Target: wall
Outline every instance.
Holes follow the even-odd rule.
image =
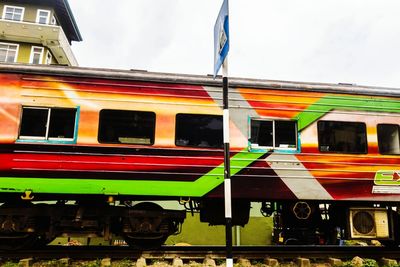
[[[167,245],[173,245],[183,243],[193,245],[225,245],[225,226],[209,226],[208,223],[200,223],[199,214],[192,215],[188,213],[180,234],[175,236],[170,236],[166,242]],[[248,224],[244,227],[239,227],[240,245],[266,245],[271,244],[272,224],[272,218],[258,217],[251,217]],[[233,244],[238,246],[237,237],[237,231],[235,226],[232,230],[233,232]]]
[[[32,46],[40,46],[39,44],[35,44],[23,43],[12,42],[4,41],[0,39],[0,42],[7,43],[19,44],[19,48],[17,60],[18,63],[29,63],[30,55]],[[45,47],[44,48],[43,61],[42,61],[44,64],[47,51],[49,51],[50,50]],[[54,56],[52,58],[52,64],[57,64],[57,63]]]

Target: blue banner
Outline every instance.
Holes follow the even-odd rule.
[[[228,53],[229,49],[229,13],[228,0],[224,0],[218,15],[214,28],[214,79],[218,73],[220,68],[224,61]]]

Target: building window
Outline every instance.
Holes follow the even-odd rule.
[[[32,46],[31,50],[30,61],[28,61],[32,64],[41,64],[42,62],[43,55],[44,51],[44,47]]]
[[[19,139],[49,140],[73,140],[75,136],[75,130],[77,109],[73,108],[55,108],[33,107],[24,107],[23,106]]]
[[[223,120],[222,116],[214,115],[190,114],[176,114],[176,135],[175,144],[178,146],[200,147],[215,148],[223,148]]]
[[[7,62],[12,63],[16,62],[17,58],[18,50],[19,46],[18,44],[14,44],[0,43],[0,62]]]
[[[150,145],[154,144],[155,128],[155,120],[156,116],[154,112],[135,111],[113,110],[101,110],[100,112],[98,141],[101,143],[114,143],[133,144]]]
[[[328,121],[318,121],[318,132],[319,150],[322,152],[351,153],[355,154],[358,153],[367,153],[367,147],[366,126],[364,123],[356,122]]]
[[[47,51],[46,55],[45,64],[50,65],[52,62],[52,55],[50,51]]]
[[[23,21],[24,9],[23,7],[11,6],[5,5],[3,11],[3,19],[17,21]]]
[[[400,129],[399,125],[395,124],[378,124],[377,128],[378,142],[379,152],[382,154],[396,154],[396,155],[400,154]]]
[[[250,140],[251,148],[262,148],[285,149],[297,149],[297,121],[277,120],[273,120],[251,119],[250,124]]]
[[[46,10],[38,9],[37,12],[36,23],[43,24],[49,24],[50,18],[50,13],[52,13],[48,10]]]

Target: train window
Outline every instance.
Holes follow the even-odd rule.
[[[356,122],[330,121],[318,121],[318,132],[319,150],[322,152],[351,153],[355,154],[358,153],[367,153],[367,147],[366,126],[364,123]]]
[[[73,108],[54,108],[32,107],[23,107],[22,112],[21,124],[19,138],[24,139],[51,140],[72,140],[75,136],[75,129],[77,109]]]
[[[378,142],[379,152],[382,154],[400,154],[400,129],[399,125],[395,124],[378,124],[377,128]]]
[[[296,149],[297,145],[297,125],[296,121],[278,120],[271,120],[251,119],[250,132],[250,138],[251,148],[261,148],[263,147],[277,149]]]
[[[222,116],[214,115],[190,114],[176,114],[176,135],[175,144],[178,146],[200,147],[217,148],[223,148],[223,120]]]
[[[154,112],[135,111],[115,110],[101,110],[100,113],[99,128],[98,141],[101,143],[112,143],[133,144],[150,145],[154,144],[155,128],[155,122],[156,116]]]

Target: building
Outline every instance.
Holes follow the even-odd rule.
[[[0,62],[30,63],[33,64],[58,64],[72,66],[78,66],[77,61],[71,49],[71,45],[72,41],[82,41],[82,38],[67,0],[6,0],[0,2]]]

